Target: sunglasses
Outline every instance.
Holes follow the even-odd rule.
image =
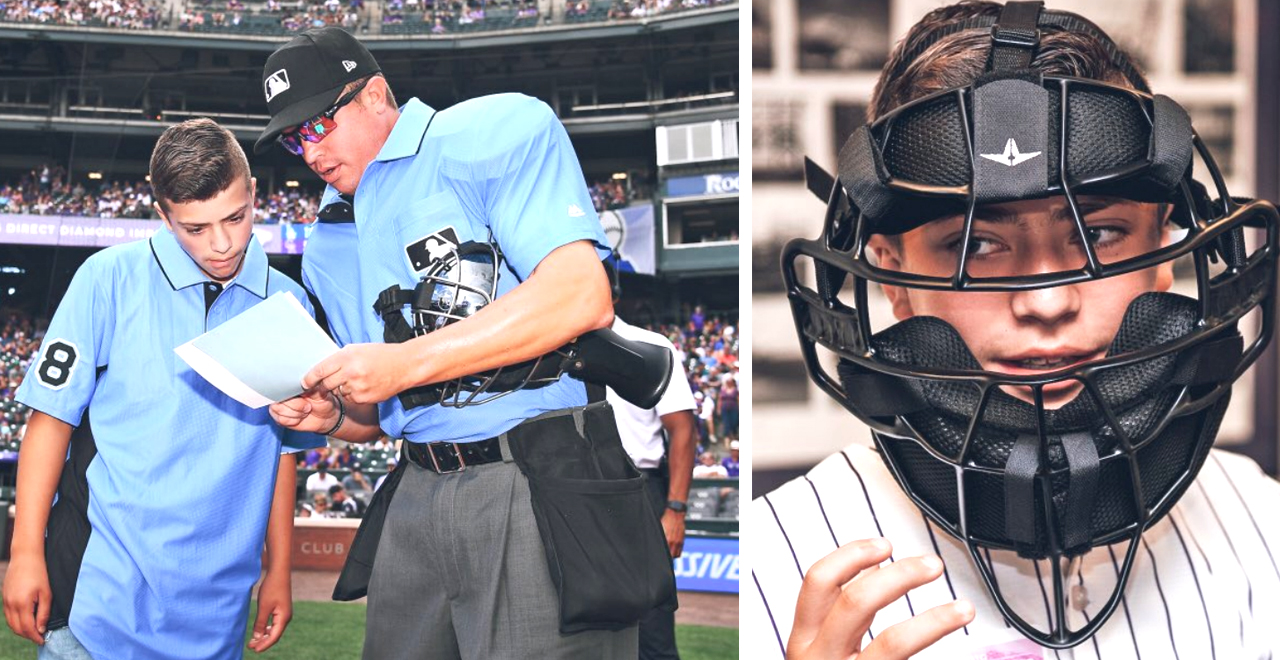
[[[343,96],[328,110],[300,124],[296,129],[280,134],[277,138],[278,143],[295,156],[299,156],[303,154],[302,140],[313,143],[319,143],[338,127],[333,118],[340,109],[351,102],[365,87],[372,78],[367,78],[351,91]]]

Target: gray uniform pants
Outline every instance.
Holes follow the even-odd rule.
[[[390,506],[369,585],[364,660],[501,660],[534,659],[635,660],[638,650],[637,626],[618,631],[593,631],[561,636],[557,600],[531,506],[528,482],[514,463],[503,462],[470,467],[459,473],[439,475],[410,462]]]

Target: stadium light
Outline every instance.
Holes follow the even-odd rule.
[[[624,172],[617,172],[612,175],[613,180],[625,180],[628,178],[628,174]]]
[[[89,172],[87,176],[91,180],[100,180],[104,177],[101,172]]]
[[[287,180],[284,185],[289,188],[294,188],[299,187],[300,183],[296,180]]]

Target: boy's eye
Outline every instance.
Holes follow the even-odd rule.
[[[1127,236],[1127,232],[1123,229],[1115,227],[1105,226],[1099,226],[1095,227],[1087,227],[1086,234],[1091,245],[1104,247],[1121,242]]]

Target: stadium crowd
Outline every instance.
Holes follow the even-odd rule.
[[[723,453],[737,440],[739,431],[739,390],[737,386],[739,341],[736,324],[729,319],[718,315],[708,315],[701,305],[695,305],[689,313],[687,321],[682,325],[664,324],[648,328],[667,337],[675,346],[688,377],[688,383],[698,407],[695,411],[699,436],[699,452],[708,451]],[[720,444],[719,452],[713,448]]]
[[[31,361],[39,349],[40,336],[36,332],[36,326],[31,316],[18,310],[0,309],[0,393],[0,451],[18,452],[29,415],[29,409],[15,401],[13,397],[18,387],[22,382]]]
[[[21,176],[17,182],[0,184],[0,213],[112,218],[150,219],[154,217],[150,185],[144,181],[104,181],[87,187],[81,183],[67,183],[65,170],[58,166],[43,165]],[[312,221],[318,209],[319,196],[297,188],[290,188],[269,193],[259,190],[254,222],[262,224],[293,223],[305,224]]]
[[[120,29],[153,29],[160,25],[159,5],[139,0],[0,0],[0,16],[6,22],[38,23],[47,24],[104,27]]]
[[[646,18],[672,12],[728,4],[734,0],[615,0],[609,9],[607,16],[608,20],[622,20]],[[581,4],[585,5],[587,0],[583,0]]]

